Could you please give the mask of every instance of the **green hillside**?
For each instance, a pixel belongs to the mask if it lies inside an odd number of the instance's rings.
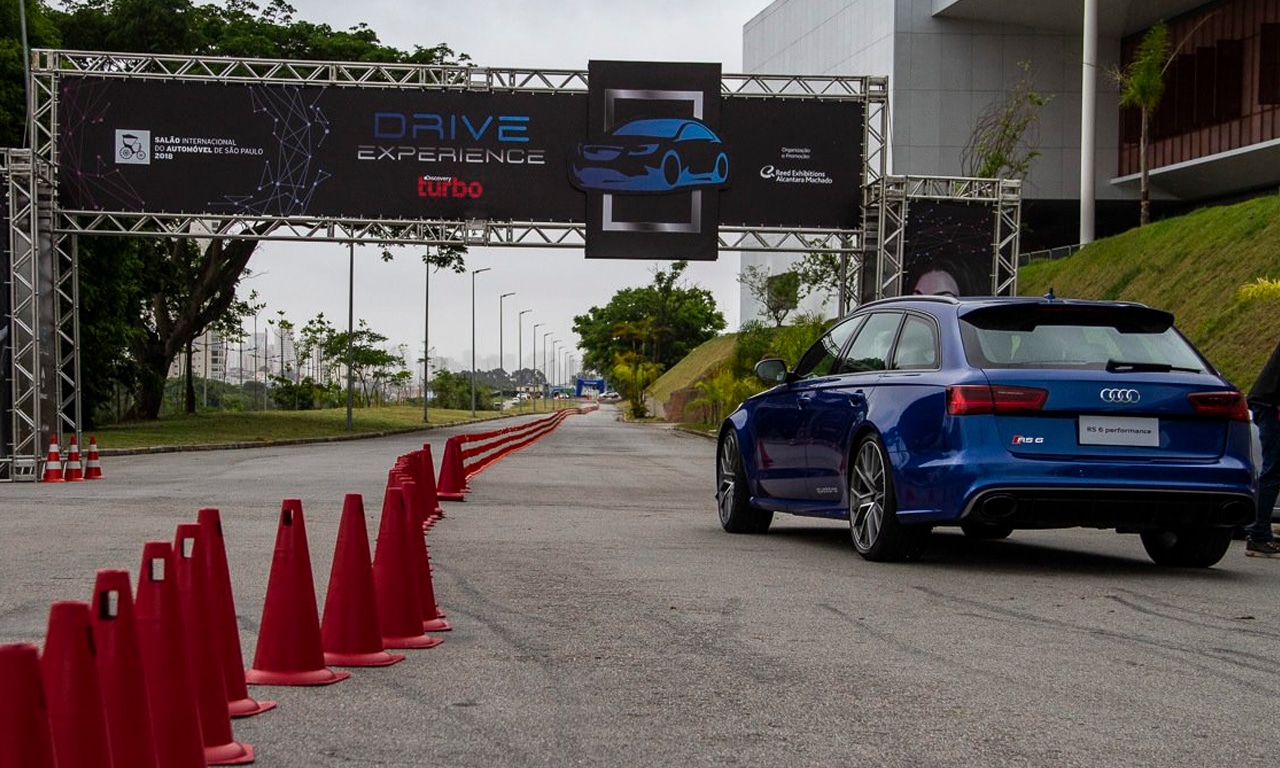
[[[1240,302],[1235,298],[1237,288],[1260,277],[1280,278],[1280,196],[1273,195],[1234,205],[1208,208],[1097,241],[1065,260],[1034,262],[1019,271],[1019,293],[1038,296],[1052,287],[1057,297],[1136,301],[1173,312],[1179,327],[1234,384],[1247,390],[1280,337],[1280,302]]]
[[[1233,205],[1208,208],[1093,243],[1067,259],[1034,262],[1019,271],[1019,293],[1039,296],[1052,287],[1057,297],[1136,301],[1173,312],[1179,327],[1233,383],[1247,391],[1272,349],[1280,339],[1280,302],[1239,302],[1236,289],[1261,277],[1280,279],[1280,194]],[[708,341],[658,379],[650,390],[652,399],[663,403],[672,392],[691,386],[714,371],[733,353],[734,334]]]

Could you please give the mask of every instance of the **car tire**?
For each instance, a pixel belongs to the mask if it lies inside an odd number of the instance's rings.
[[[751,505],[742,458],[736,433],[731,429],[722,434],[717,455],[717,490],[716,495],[719,520],[724,530],[731,533],[759,534],[768,531],[773,515],[772,511],[757,509]]]
[[[1219,562],[1229,549],[1233,538],[1233,530],[1229,528],[1191,528],[1183,529],[1144,531],[1139,536],[1149,557],[1158,565],[1169,567],[1194,568],[1208,568]]]
[[[996,540],[1008,538],[1013,530],[1012,526],[974,523],[964,523],[959,526],[966,537],[981,540]]]
[[[918,557],[929,531],[928,526],[906,526],[899,521],[896,512],[896,496],[886,451],[877,436],[869,435],[860,440],[849,464],[849,512],[850,534],[855,548],[862,557],[870,561],[889,562]]]

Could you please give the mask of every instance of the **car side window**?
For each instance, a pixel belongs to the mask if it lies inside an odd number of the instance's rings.
[[[898,327],[902,319],[901,313],[893,312],[883,312],[870,315],[860,329],[842,360],[840,372],[854,373],[886,370],[889,353]]]
[[[693,123],[688,123],[681,130],[678,140],[712,140],[716,137],[708,129],[701,125]]]
[[[938,348],[936,331],[932,323],[921,317],[910,315],[905,319],[894,355],[893,370],[923,370],[938,368]]]
[[[830,375],[839,372],[840,351],[862,322],[862,318],[851,318],[842,322],[827,332],[807,350],[795,367],[795,378],[812,378]]]

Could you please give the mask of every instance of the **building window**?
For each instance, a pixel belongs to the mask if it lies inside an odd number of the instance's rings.
[[[1258,103],[1264,105],[1273,105],[1280,104],[1280,24],[1262,24],[1260,28],[1259,43],[1259,56]]]
[[[1244,42],[1240,40],[1219,40],[1216,45],[1217,64],[1216,69],[1217,80],[1214,107],[1214,121],[1219,122],[1240,118],[1243,114]]]

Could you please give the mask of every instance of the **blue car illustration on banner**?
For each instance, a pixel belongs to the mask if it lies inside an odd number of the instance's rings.
[[[698,120],[683,118],[645,118],[621,124],[600,141],[578,144],[570,159],[570,176],[575,186],[586,191],[647,193],[666,192],[685,188],[723,185],[728,180],[729,160],[723,144],[715,132]]]

